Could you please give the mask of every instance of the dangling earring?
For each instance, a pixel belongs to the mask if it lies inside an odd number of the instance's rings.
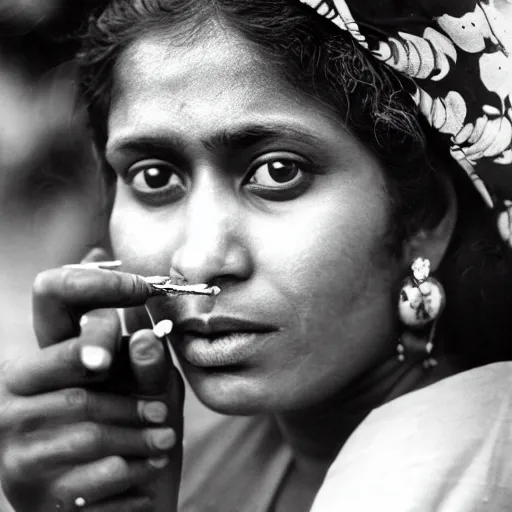
[[[399,361],[404,362],[408,354],[419,354],[424,358],[423,365],[427,368],[437,365],[437,360],[431,356],[434,346],[434,339],[437,323],[446,303],[446,298],[444,288],[438,280],[430,276],[430,260],[421,258],[417,258],[411,266],[412,276],[407,277],[402,284],[399,294],[398,307],[398,313],[400,320],[407,328],[400,338],[397,347],[397,356]]]

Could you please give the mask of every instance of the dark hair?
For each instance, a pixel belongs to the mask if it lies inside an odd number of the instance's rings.
[[[79,56],[83,92],[88,104],[93,132],[101,152],[107,139],[106,124],[113,82],[113,68],[120,53],[134,40],[147,33],[172,27],[176,38],[191,38],[200,32],[220,26],[231,29],[249,43],[268,65],[273,65],[295,87],[319,100],[332,109],[356,136],[371,149],[385,166],[393,213],[393,246],[396,251],[406,238],[423,226],[435,225],[446,210],[446,199],[439,178],[439,172],[449,172],[456,184],[460,207],[457,229],[438,275],[445,286],[448,298],[442,331],[447,333],[445,347],[446,351],[464,356],[471,366],[512,358],[512,347],[508,348],[507,335],[512,332],[512,295],[506,285],[512,275],[504,247],[494,233],[493,218],[457,164],[449,156],[446,146],[421,118],[410,94],[413,85],[368,55],[344,32],[296,0],[111,0],[106,8],[91,17]]]

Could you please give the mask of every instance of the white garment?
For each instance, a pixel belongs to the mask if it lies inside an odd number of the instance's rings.
[[[482,367],[453,376],[428,387],[396,399],[372,412],[349,439],[332,465],[316,498],[311,512],[512,512],[512,363],[506,362]]]

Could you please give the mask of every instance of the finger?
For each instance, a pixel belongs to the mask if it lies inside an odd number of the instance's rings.
[[[104,262],[112,259],[112,257],[104,248],[98,247],[92,248],[80,262],[81,265],[89,263],[100,262]],[[118,314],[121,327],[121,331],[123,335],[129,334],[127,329],[126,325],[124,309],[120,308],[116,308]],[[111,269],[115,269],[119,267],[122,263],[120,261],[114,262],[111,261],[112,265],[109,267],[100,267],[102,268]],[[83,320],[87,317],[82,317],[79,325],[83,326]]]
[[[76,387],[100,382],[106,379],[105,371],[109,368],[120,339],[120,328],[119,319],[115,310],[101,310],[87,315],[88,321],[83,327],[83,331],[80,337],[50,346],[36,353],[29,354],[25,359],[11,362],[8,366],[5,377],[5,381],[8,388],[12,393],[20,395],[31,395],[64,388]]]
[[[130,360],[133,373],[135,380],[136,394],[139,396],[158,396],[165,393],[172,369],[172,362],[166,353],[163,340],[158,338],[152,330],[140,330],[132,335],[129,342]]]
[[[171,428],[154,428],[140,429],[97,424],[85,422],[68,426],[38,431],[20,438],[11,438],[9,444],[4,447],[2,457],[2,469],[12,480],[20,483],[34,481],[41,478],[49,478],[66,466],[73,467],[80,464],[85,464],[111,456],[124,456],[134,458],[162,457],[173,448],[176,442],[176,435]]]
[[[78,336],[80,332],[79,322],[81,315],[93,309],[137,306],[145,303],[148,298],[158,294],[142,277],[132,274],[108,270],[92,269],[78,269],[60,268],[43,272],[37,276],[33,288],[33,315],[34,327],[39,345],[44,347],[69,338]]]
[[[168,414],[168,407],[162,402],[156,401],[138,400],[134,398],[94,392],[81,388],[73,388],[55,392],[11,401],[9,405],[0,408],[0,430],[4,429],[24,433],[31,432],[51,425],[77,423],[88,421],[106,424],[135,427],[164,424],[166,418]]]
[[[55,503],[60,505],[60,510],[68,511],[76,511],[76,501],[79,496],[89,508],[95,504],[99,507],[103,501],[111,500],[135,487],[148,483],[160,473],[162,467],[155,467],[148,461],[129,461],[117,456],[108,458],[75,468],[65,474],[54,483],[52,493],[55,498]],[[127,510],[122,507],[117,510]]]
[[[119,316],[115,309],[98,309],[90,312],[82,317],[80,323],[81,327],[80,342],[82,347],[80,355],[82,364],[88,369],[92,371],[106,371],[111,365],[114,356],[119,348],[122,333],[121,324]]]
[[[81,356],[82,343],[76,338],[47,348],[35,354],[30,354],[22,361],[12,361],[6,369],[4,382],[7,388],[12,394],[24,396],[34,395],[60,389],[88,385],[99,382],[106,378],[103,374],[90,372],[88,368],[83,364]]]

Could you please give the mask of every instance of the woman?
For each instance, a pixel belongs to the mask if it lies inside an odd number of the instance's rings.
[[[500,412],[498,425],[509,432],[511,417],[506,408],[509,364],[482,365],[511,358],[505,333],[510,332],[508,285],[511,275],[505,246],[493,228],[494,218],[437,135],[420,120],[410,94],[411,84],[359,50],[348,34],[307,6],[286,0],[150,1],[113,1],[91,21],[81,58],[93,129],[110,185],[110,234],[112,254],[123,262],[122,272],[86,268],[58,269],[39,275],[34,288],[34,323],[41,351],[38,357],[5,365],[2,423],[2,483],[16,511],[63,510],[309,511],[336,509],[366,510],[368,495],[386,510],[413,510],[371,479],[374,492],[354,493],[350,503],[341,500],[376,465],[384,482],[407,478],[409,469],[425,462],[421,441],[436,448],[433,425],[441,424],[462,439],[463,468],[472,467],[467,458],[479,441],[481,421]],[[187,449],[180,482],[182,401],[180,380],[160,341],[169,333],[168,318],[174,325],[170,338],[191,388],[206,406],[229,416]],[[218,297],[160,296],[142,277],[176,272],[192,283],[207,283],[222,289]],[[454,489],[437,481],[434,493],[423,494],[425,480],[406,490],[416,501],[414,510],[440,510]],[[140,308],[126,312],[132,337],[121,344],[119,319],[112,309],[146,305],[158,328],[145,330]],[[511,488],[483,489],[454,510],[477,510],[486,499],[501,507]],[[510,472],[509,458],[495,442],[487,449],[495,482]],[[378,453],[404,424],[408,441],[382,463]],[[360,462],[356,483],[343,474],[347,460]],[[418,412],[439,403],[412,429],[408,410]],[[381,436],[371,455],[365,448],[374,438],[376,421]],[[445,397],[453,396],[467,407],[443,407]],[[478,390],[495,393],[495,401],[479,400]],[[89,259],[106,259],[98,250]],[[450,467],[451,452],[441,461]],[[458,429],[464,420],[468,437]],[[425,259],[438,280],[431,279]],[[414,310],[411,293],[420,301]]]

